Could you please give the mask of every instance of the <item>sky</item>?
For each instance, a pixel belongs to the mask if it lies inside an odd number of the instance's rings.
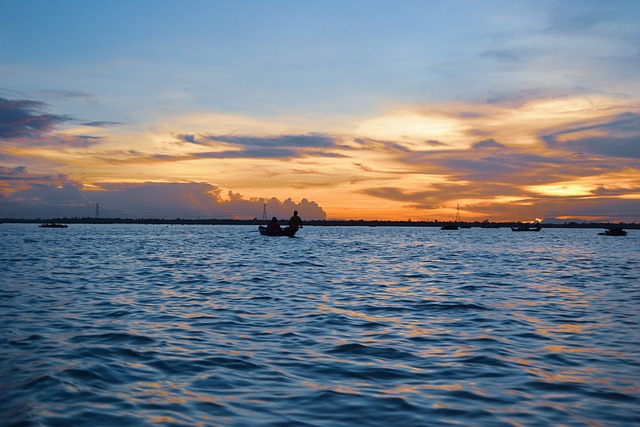
[[[97,204],[102,217],[153,218],[261,218],[265,205],[269,216],[288,218],[296,208],[303,219],[454,220],[458,209],[462,220],[519,221],[571,221],[640,222],[640,4],[635,0],[386,0],[215,0],[59,0],[0,0],[0,218],[94,217]]]

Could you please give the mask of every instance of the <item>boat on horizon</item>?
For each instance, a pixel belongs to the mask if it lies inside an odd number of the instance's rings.
[[[459,225],[461,221],[459,210],[459,204],[457,204],[455,222],[451,224],[448,224],[441,226],[441,230],[457,230],[459,229]]]
[[[41,228],[68,228],[68,225],[66,224],[60,224],[53,222],[46,222],[48,223],[44,223],[39,226]]]
[[[611,236],[625,236],[628,234],[627,233],[623,228],[619,227],[613,227],[615,228],[606,229],[604,232],[598,233],[598,235]]]
[[[519,224],[515,227],[511,227],[512,231],[516,232],[529,231],[533,232],[537,232],[541,230],[541,226],[539,222],[534,223],[536,224]]]
[[[458,225],[452,224],[448,224],[450,225],[445,225],[441,226],[441,230],[457,230],[459,229]]]

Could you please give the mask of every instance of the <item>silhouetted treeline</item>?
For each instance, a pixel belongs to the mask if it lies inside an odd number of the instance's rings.
[[[68,224],[155,224],[188,225],[264,225],[264,221],[255,218],[247,220],[237,219],[183,219],[179,218],[169,219],[145,218],[72,218],[65,217],[61,218],[29,219],[6,218],[0,219],[0,223],[37,223],[50,222]],[[476,221],[472,222],[432,221],[402,221],[380,220],[364,220],[303,220],[303,226],[363,226],[374,227],[381,226],[392,227],[396,226],[407,227],[438,227],[455,224],[461,227],[495,228],[510,227],[515,226],[521,222],[502,222]],[[634,223],[586,223],[569,222],[565,223],[541,223],[542,228],[602,228],[621,227],[629,229],[640,229],[640,224]],[[284,224],[288,223],[288,219],[281,219],[280,222]]]

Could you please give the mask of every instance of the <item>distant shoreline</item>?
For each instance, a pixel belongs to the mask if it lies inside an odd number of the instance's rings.
[[[82,224],[135,224],[184,225],[264,225],[264,221],[256,219],[247,220],[231,219],[183,219],[179,218],[171,219],[143,218],[138,219],[126,218],[65,218],[32,219],[0,218],[0,223],[43,223]],[[472,222],[434,221],[403,221],[381,220],[308,220],[303,222],[303,226],[360,226],[375,227],[379,226],[394,227],[438,227],[455,224],[461,227],[484,228],[506,228],[516,226],[520,222],[510,221],[499,222],[477,221]],[[541,228],[603,228],[620,227],[628,229],[640,229],[640,224],[636,223],[585,223],[570,222],[566,223],[541,223]],[[286,223],[286,220],[280,220],[281,223]]]

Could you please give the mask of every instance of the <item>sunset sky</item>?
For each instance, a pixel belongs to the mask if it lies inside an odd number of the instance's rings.
[[[98,202],[102,217],[259,218],[266,203],[270,215],[286,218],[297,208],[303,218],[453,220],[459,204],[462,220],[531,220],[535,218],[640,222],[640,0],[482,0],[325,0],[321,1],[177,0],[0,0],[0,217],[93,216]]]

